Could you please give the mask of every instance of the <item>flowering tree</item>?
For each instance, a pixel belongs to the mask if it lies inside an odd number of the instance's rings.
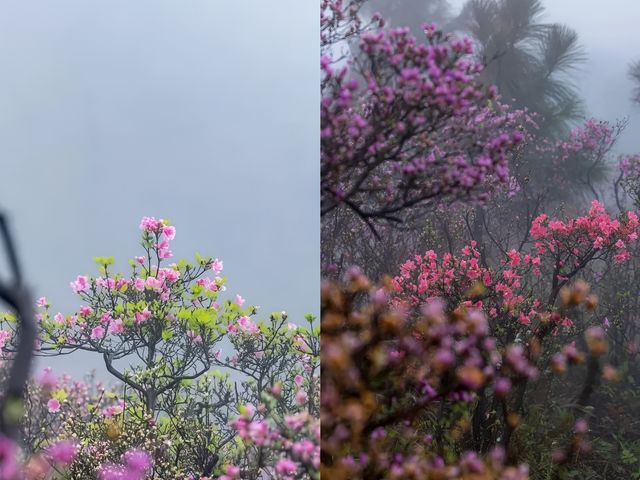
[[[357,2],[325,1],[322,5],[321,23],[323,55],[320,63],[323,71],[321,113],[321,169],[322,215],[327,214],[343,204],[364,220],[376,219],[399,220],[406,209],[425,205],[432,201],[471,195],[480,198],[492,179],[505,183],[508,178],[508,155],[523,138],[518,129],[520,114],[509,111],[497,101],[494,89],[483,89],[477,79],[481,66],[465,57],[472,49],[471,41],[466,39],[454,40],[435,30],[434,26],[425,26],[427,45],[418,45],[407,29],[399,28],[387,32],[377,29],[365,31],[357,17]],[[332,54],[337,42],[358,34],[360,54],[346,66],[338,67]]]
[[[168,244],[175,236],[175,228],[164,221],[146,217],[141,222],[142,244],[145,254],[129,262],[133,270],[127,277],[110,271],[114,258],[96,257],[102,275],[94,278],[80,275],[70,286],[84,303],[74,314],[53,313],[45,298],[40,298],[38,305],[44,310],[38,315],[42,329],[39,349],[40,353],[66,353],[77,350],[91,351],[101,355],[108,371],[138,394],[143,400],[149,412],[157,411],[159,397],[176,389],[182,381],[197,378],[212,367],[212,348],[221,341],[227,330],[256,331],[258,327],[249,317],[257,312],[254,307],[243,308],[244,300],[240,295],[221,304],[217,302],[220,292],[224,290],[225,280],[219,276],[223,266],[222,261],[198,257],[196,265],[183,261],[166,266],[162,263],[173,256]],[[117,366],[117,361],[135,355],[143,363],[131,366],[127,372]]]
[[[528,478],[526,466],[504,467],[515,462],[519,455],[514,435],[529,428],[528,419],[518,407],[520,385],[550,370],[561,376],[569,365],[587,364],[587,372],[570,415],[578,419],[573,429],[557,431],[556,448],[546,460],[556,462],[556,475],[560,475],[575,458],[589,449],[586,423],[580,416],[590,401],[591,393],[600,373],[610,380],[615,377],[615,370],[599,361],[609,348],[601,327],[584,328],[584,351],[574,343],[555,346],[541,348],[539,335],[532,335],[528,341],[500,346],[500,342],[491,336],[491,329],[485,315],[474,306],[460,307],[449,313],[442,302],[432,301],[415,314],[398,306],[389,308],[388,299],[393,295],[394,285],[374,286],[354,268],[346,285],[325,284],[323,288],[322,346],[323,352],[322,378],[323,390],[321,416],[322,420],[323,472],[334,478],[457,478],[475,474],[482,478]],[[589,308],[594,307],[580,287],[566,289],[562,306],[572,308],[584,304]],[[475,413],[486,402],[492,410],[484,410],[489,427],[483,426]],[[463,451],[474,446],[479,434],[482,441],[478,450],[488,455]],[[559,447],[564,440],[567,447]]]
[[[268,322],[252,320],[258,307],[244,307],[245,300],[239,295],[224,301],[219,297],[226,290],[222,261],[197,255],[195,266],[184,261],[165,265],[172,256],[169,243],[177,231],[166,221],[144,216],[140,225],[144,255],[130,260],[131,273],[127,276],[111,272],[112,258],[97,257],[101,275],[93,278],[81,274],[69,285],[84,303],[72,315],[56,314],[44,296],[38,300],[40,334],[36,352],[41,355],[73,354],[77,350],[93,352],[102,356],[106,368],[119,383],[115,390],[58,377],[46,370],[30,388],[24,408],[23,439],[31,458],[20,471],[12,454],[5,456],[14,473],[1,478],[17,478],[37,460],[43,476],[56,474],[59,465],[47,452],[52,448],[64,458],[65,478],[134,479],[150,478],[167,479],[225,478],[258,479],[268,476],[282,480],[318,478],[319,465],[318,408],[319,396],[319,330],[310,314],[306,326],[287,322],[287,312],[273,313]],[[14,314],[3,314],[2,319],[2,354],[9,359],[13,354],[17,330]]]

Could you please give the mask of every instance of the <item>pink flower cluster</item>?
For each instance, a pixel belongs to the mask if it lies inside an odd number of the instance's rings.
[[[594,200],[587,215],[566,221],[552,220],[545,214],[540,215],[533,221],[530,232],[536,242],[535,246],[539,255],[548,252],[562,255],[562,266],[577,267],[584,261],[597,255],[612,254],[614,263],[626,262],[630,257],[628,246],[635,243],[638,238],[639,219],[635,212],[629,211],[620,219],[613,218],[607,214],[602,204]]]
[[[491,317],[507,315],[517,318],[520,323],[528,325],[540,304],[539,300],[531,301],[521,293],[522,278],[528,270],[539,274],[540,256],[522,255],[514,250],[509,251],[502,270],[495,271],[479,265],[480,252],[476,248],[476,242],[472,241],[470,245],[463,247],[460,257],[445,253],[440,261],[437,253],[431,250],[404,263],[400,268],[400,274],[391,280],[396,294],[390,299],[393,305],[409,305],[415,307],[442,299],[448,299],[450,310],[460,306],[483,310]]]
[[[364,206],[365,198],[378,201],[380,210],[391,209],[395,211],[434,197],[465,195],[485,187],[488,180],[494,178],[503,183],[508,181],[508,153],[524,139],[518,127],[522,122],[523,112],[508,112],[508,108],[496,102],[495,90],[485,91],[477,77],[482,67],[467,58],[473,47],[469,39],[442,39],[442,35],[428,34],[428,44],[420,44],[409,33],[409,28],[396,28],[388,32],[374,31],[362,33],[360,37],[361,57],[356,65],[363,65],[356,74],[364,79],[364,83],[350,75],[347,66],[336,71],[329,55],[320,59],[323,76],[323,97],[321,103],[321,178],[323,213],[342,201]],[[487,99],[493,99],[493,106],[487,107]]]
[[[173,255],[169,247],[169,242],[175,238],[176,231],[175,227],[169,225],[167,221],[163,219],[156,220],[154,217],[143,217],[140,224],[140,228],[143,232],[147,232],[155,235],[155,240],[154,247],[160,260],[172,257]]]
[[[152,461],[150,455],[145,451],[137,449],[133,449],[124,453],[122,457],[122,464],[105,464],[100,467],[98,474],[98,480],[143,480],[152,465]]]
[[[230,323],[228,327],[227,326],[227,331],[231,333],[241,333],[252,334],[252,335],[260,333],[258,326],[247,316],[242,316],[237,319],[236,323]]]

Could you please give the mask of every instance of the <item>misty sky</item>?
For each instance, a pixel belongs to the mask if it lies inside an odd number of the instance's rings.
[[[587,59],[575,76],[575,81],[586,101],[588,113],[596,118],[613,122],[624,117],[629,118],[629,124],[618,145],[618,152],[623,153],[640,152],[640,107],[632,105],[630,101],[633,85],[627,75],[629,64],[635,60],[640,60],[640,32],[637,25],[640,14],[640,2],[633,0],[610,0],[604,3],[596,0],[542,0],[546,12],[544,21],[562,23],[577,31]],[[465,1],[455,0],[450,3],[458,8]]]
[[[126,260],[140,254],[138,223],[143,215],[169,218],[178,229],[173,256],[192,259],[195,252],[224,259],[230,294],[241,293],[250,304],[261,305],[265,317],[273,310],[287,310],[295,322],[306,312],[319,312],[319,139],[318,6],[314,1],[284,0],[274,4],[260,0],[103,1],[67,0],[46,2],[2,1],[0,63],[0,207],[10,214],[30,283],[58,309],[69,314],[80,306],[68,284],[78,274],[96,274],[93,256],[115,255],[123,271]],[[55,367],[78,376],[102,364],[94,355],[74,355]]]

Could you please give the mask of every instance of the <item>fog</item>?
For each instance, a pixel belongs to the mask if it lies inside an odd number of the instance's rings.
[[[637,28],[637,20],[640,15],[640,3],[629,0],[611,0],[604,7],[602,3],[591,0],[547,0],[542,2],[546,11],[542,20],[552,23],[562,23],[576,30],[587,58],[572,80],[576,83],[585,101],[589,114],[599,119],[613,121],[625,117],[629,119],[629,124],[618,144],[619,150],[627,153],[640,151],[640,138],[632,132],[640,130],[640,107],[632,105],[630,100],[633,86],[627,74],[630,62],[640,58],[640,51],[637,47],[640,43],[640,33]],[[457,12],[465,1],[455,0],[450,3]]]
[[[319,33],[315,2],[281,1],[277,13],[269,3],[258,1],[109,1],[62,0],[55,2],[4,1],[1,5],[0,81],[0,208],[10,216],[29,283],[37,296],[46,295],[55,311],[71,313],[80,305],[68,286],[77,274],[98,274],[92,258],[97,255],[115,255],[119,269],[127,269],[126,260],[140,254],[138,223],[143,215],[167,218],[178,228],[173,246],[174,257],[193,259],[196,252],[224,259],[229,294],[241,293],[250,304],[260,305],[264,318],[272,311],[287,310],[297,323],[305,312],[318,313],[319,267],[319,198],[317,182],[319,166],[317,40]],[[75,356],[41,362],[78,376],[102,364],[98,356]]]

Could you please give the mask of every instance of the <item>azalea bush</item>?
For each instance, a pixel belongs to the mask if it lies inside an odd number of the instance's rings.
[[[223,261],[198,255],[194,264],[184,261],[169,263],[172,256],[170,245],[177,232],[167,221],[145,216],[140,223],[142,255],[129,260],[130,274],[113,273],[114,258],[97,256],[99,276],[80,275],[69,285],[82,304],[71,315],[56,311],[44,296],[37,303],[40,333],[35,352],[42,356],[70,354],[78,350],[92,352],[102,360],[114,386],[108,388],[94,379],[83,383],[45,369],[30,385],[23,406],[23,461],[7,455],[14,473],[3,478],[23,478],[37,459],[42,478],[144,479],[257,478],[306,479],[319,477],[319,328],[310,314],[302,324],[291,323],[285,311],[272,313],[266,321],[254,320],[259,307],[248,306],[239,293],[225,299],[226,278],[221,277]],[[12,314],[2,315],[3,357],[10,362],[19,333]]]
[[[481,199],[491,185],[508,182],[508,158],[523,138],[520,125],[525,122],[523,112],[512,112],[498,101],[495,89],[483,87],[477,78],[482,66],[469,58],[473,46],[469,39],[453,39],[430,25],[425,26],[426,44],[419,44],[406,27],[384,31],[382,19],[366,27],[358,17],[358,2],[330,1],[321,3],[322,58],[321,145],[321,174],[322,214],[326,215],[342,205],[366,222],[399,219],[409,210],[438,200],[475,197]],[[340,41],[357,38],[358,55],[351,61],[339,63]]]
[[[448,312],[444,303],[435,299],[424,304],[420,312],[415,314],[400,305],[393,306],[388,302],[394,291],[392,282],[376,286],[354,268],[345,285],[324,284],[322,300],[322,473],[333,478],[476,478],[529,478],[527,465],[515,465],[522,453],[517,450],[518,434],[529,427],[529,420],[517,403],[522,386],[548,371],[552,377],[562,376],[570,365],[578,367],[586,363],[587,374],[574,406],[565,411],[575,422],[554,431],[555,447],[547,452],[547,464],[559,475],[578,457],[590,449],[583,409],[589,402],[592,389],[601,376],[613,381],[614,368],[600,360],[609,347],[604,330],[598,326],[584,327],[577,343],[542,345],[540,334],[531,334],[524,343],[501,344],[492,334],[486,315],[475,307],[462,305]],[[592,308],[579,285],[567,290],[564,309]],[[494,405],[479,418],[475,414],[484,402]]]

